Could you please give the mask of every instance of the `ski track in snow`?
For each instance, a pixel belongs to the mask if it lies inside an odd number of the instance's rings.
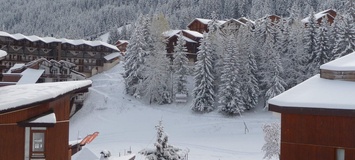
[[[164,105],[149,104],[143,101],[134,99],[134,98],[125,94],[124,87],[124,80],[122,77],[123,69],[122,64],[119,64],[108,71],[101,73],[90,78],[93,82],[88,98],[85,100],[83,108],[70,119],[70,141],[85,136],[96,131],[100,132],[98,137],[91,143],[85,146],[98,155],[101,150],[106,149],[115,154],[131,147],[134,154],[145,148],[154,148],[154,144],[156,137],[156,131],[154,126],[157,125],[159,120],[163,120],[164,127],[169,136],[169,144],[173,145],[182,149],[190,149],[189,159],[204,160],[251,160],[262,159],[263,155],[261,148],[263,144],[263,135],[261,125],[279,120],[269,113],[258,108],[251,112],[246,112],[242,116],[228,117],[224,116],[216,111],[204,114],[197,114],[191,111],[190,106],[192,97],[190,97],[188,103]],[[245,134],[245,129],[244,122],[248,126],[249,132]],[[136,160],[145,159],[138,156]]]

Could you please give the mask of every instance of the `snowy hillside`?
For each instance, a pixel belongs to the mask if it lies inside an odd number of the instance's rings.
[[[259,107],[251,112],[244,113],[242,117],[225,117],[221,114],[214,112],[206,114],[197,114],[192,112],[190,108],[191,98],[187,104],[153,105],[146,104],[135,99],[125,94],[124,87],[124,82],[122,77],[123,69],[122,64],[120,64],[110,70],[92,77],[93,84],[90,90],[90,94],[85,102],[83,109],[71,118],[70,123],[70,140],[74,140],[79,137],[83,138],[87,135],[96,131],[100,132],[98,137],[92,142],[84,147],[90,150],[98,156],[102,150],[107,149],[114,155],[122,154],[131,147],[133,154],[141,150],[147,148],[154,148],[154,143],[156,139],[156,131],[154,127],[158,124],[159,120],[163,120],[164,129],[169,135],[169,143],[177,147],[190,150],[189,157],[190,160],[262,160],[264,153],[260,150],[264,143],[263,134],[261,126],[266,123],[278,121],[271,113],[263,110]],[[244,120],[250,132],[245,134]],[[138,156],[136,160],[143,160],[143,156]],[[77,159],[74,155],[73,160]]]

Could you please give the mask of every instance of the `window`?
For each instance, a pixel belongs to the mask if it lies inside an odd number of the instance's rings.
[[[32,145],[32,151],[35,152],[44,152],[44,133],[42,132],[34,132],[32,138],[33,138],[32,141],[33,142]]]
[[[345,160],[345,150],[343,149],[340,148],[336,149],[336,160]]]
[[[25,148],[25,159],[40,158],[40,159],[45,158],[45,149],[46,127],[26,127]]]

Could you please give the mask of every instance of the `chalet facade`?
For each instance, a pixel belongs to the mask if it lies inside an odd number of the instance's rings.
[[[174,48],[175,47],[177,43],[178,37],[182,36],[182,37],[186,43],[185,45],[187,49],[187,56],[190,62],[192,63],[196,61],[198,49],[200,43],[199,43],[203,36],[201,33],[195,31],[187,30],[171,30],[166,32],[162,35],[167,39],[167,51],[168,55],[172,57],[173,56]]]
[[[7,57],[7,52],[2,50],[0,50],[0,62],[4,59],[5,59],[6,55]],[[0,73],[4,72],[2,71],[6,69],[6,66],[5,66],[0,63],[0,72]],[[0,82],[2,79],[2,74],[0,74]]]
[[[116,46],[111,45],[100,41],[72,40],[66,39],[65,38],[59,39],[53,37],[49,37],[27,36],[20,34],[11,34],[4,32],[0,31],[0,48],[8,53],[5,59],[1,60],[1,65],[5,66],[6,70],[7,70],[15,64],[18,63],[25,63],[41,58],[45,58],[49,60],[53,59],[58,61],[63,60],[76,64],[75,70],[84,74],[89,77],[98,73],[106,70],[113,66],[119,62],[119,56],[114,57],[108,60],[104,58],[104,57],[119,51]]]
[[[335,10],[329,9],[328,10],[320,11],[322,12],[315,13],[315,16],[314,14],[316,20],[318,24],[321,24],[323,19],[326,19],[329,24],[331,25],[334,21],[335,17],[337,16],[337,12]],[[301,23],[302,21],[305,25],[306,27],[309,22],[309,17],[307,17],[301,20]]]
[[[129,41],[125,40],[118,40],[115,44],[118,49],[123,53],[125,53],[127,48],[127,46],[129,43]]]
[[[308,160],[312,159],[333,160],[351,160],[355,159],[355,98],[352,96],[355,95],[355,64],[353,60],[355,59],[355,52],[348,55],[325,64],[320,67],[321,70],[320,75],[316,75],[302,83],[275,97],[269,100],[269,111],[281,113],[281,160]]]
[[[18,160],[22,159],[27,160],[71,160],[71,150],[69,144],[69,118],[70,108],[72,101],[72,96],[78,93],[82,93],[87,92],[92,83],[89,79],[84,81],[61,82],[51,83],[30,84],[6,86],[1,88],[0,97],[1,97],[0,102],[0,159],[5,160],[15,159]]]
[[[244,17],[242,17],[238,19],[230,19],[226,21],[226,22],[221,25],[220,24],[220,29],[223,34],[226,35],[236,34],[240,27],[243,26],[247,26],[251,28],[251,29],[255,28],[255,22],[248,19]]]

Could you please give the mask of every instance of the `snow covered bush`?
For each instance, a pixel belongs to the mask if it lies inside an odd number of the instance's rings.
[[[263,127],[264,137],[265,143],[262,148],[262,152],[263,150],[265,152],[264,159],[270,159],[274,157],[279,157],[280,155],[280,138],[281,128],[280,123],[274,122],[276,123],[265,124]]]
[[[176,148],[168,144],[168,135],[164,132],[164,128],[162,124],[162,122],[161,120],[157,126],[155,126],[155,127],[157,131],[157,140],[154,145],[155,145],[156,149],[144,149],[138,153],[145,155],[147,160],[183,160],[184,155],[181,155],[184,153],[180,153],[182,150],[178,148]]]

